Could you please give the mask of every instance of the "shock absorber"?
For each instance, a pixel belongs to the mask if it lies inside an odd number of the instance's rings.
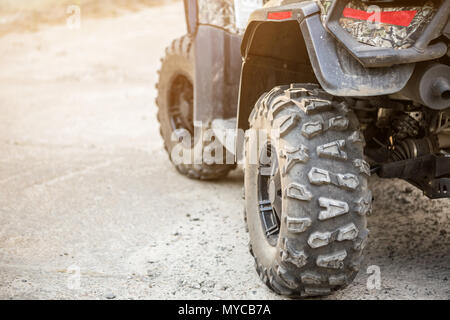
[[[390,156],[390,161],[399,161],[413,159],[430,154],[435,153],[439,151],[439,145],[438,140],[436,136],[431,136],[420,139],[408,139],[404,140],[393,146]]]

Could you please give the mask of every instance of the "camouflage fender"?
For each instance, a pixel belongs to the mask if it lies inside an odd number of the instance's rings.
[[[201,24],[212,25],[220,27],[231,33],[242,33],[245,31],[238,28],[236,21],[236,15],[235,0],[198,0],[199,12],[199,23]],[[263,0],[262,3],[265,4],[271,1],[268,0]]]
[[[198,0],[199,12],[199,23],[204,24],[218,26],[232,33],[238,33],[239,31],[236,27],[235,15],[234,0]]]
[[[343,48],[325,28],[321,21],[321,8],[313,1],[304,1],[272,7],[266,7],[256,11],[252,15],[246,31],[241,49],[241,53],[246,60],[255,53],[260,57],[263,53],[253,44],[262,42],[265,35],[257,30],[263,30],[262,24],[271,24],[276,30],[280,25],[295,21],[299,23],[309,56],[309,61],[304,62],[312,65],[316,78],[325,90],[334,95],[343,96],[372,96],[390,94],[398,92],[404,87],[411,76],[414,69],[414,64],[397,65],[392,67],[366,68],[355,59],[348,51]],[[287,10],[293,11],[292,17],[281,21],[274,21],[267,18],[270,12],[278,12]],[[291,41],[303,41],[298,35],[293,34]],[[268,53],[268,56],[274,57],[274,53]]]
[[[406,85],[414,70],[414,64],[397,65],[392,67],[366,68],[360,63],[327,31],[322,23],[320,15],[321,11],[316,2],[312,1],[303,1],[274,7],[266,7],[256,11],[252,14],[242,42],[241,51],[244,61],[241,76],[238,121],[239,128],[246,129],[248,125],[248,117],[257,99],[262,93],[270,91],[274,86],[289,83],[319,83],[325,91],[336,96],[371,96],[386,95],[398,92]],[[285,12],[291,11],[290,18],[279,20],[269,20],[270,12]],[[267,38],[273,39],[269,45]]]

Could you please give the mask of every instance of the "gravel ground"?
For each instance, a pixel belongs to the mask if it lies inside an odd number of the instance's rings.
[[[245,231],[242,213],[243,172],[237,170],[221,182],[197,182],[178,175],[168,161],[159,136],[154,106],[156,74],[160,57],[171,40],[185,32],[181,2],[130,13],[118,17],[83,21],[81,30],[70,30],[63,26],[51,26],[34,33],[7,34],[0,41],[0,299],[217,299],[281,299],[262,285],[254,270],[252,259],[247,250],[248,235]],[[383,181],[373,177],[370,184],[375,196],[374,214],[368,219],[371,234],[363,269],[351,286],[327,299],[450,299],[450,200],[429,201],[417,190],[400,181]],[[367,266],[378,265],[381,271],[381,288],[369,290],[366,285],[369,278]],[[69,270],[80,270],[80,287],[76,286],[76,278]]]

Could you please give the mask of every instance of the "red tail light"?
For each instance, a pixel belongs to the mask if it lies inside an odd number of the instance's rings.
[[[269,12],[267,18],[270,20],[284,20],[292,18],[292,11],[281,11],[279,12]]]
[[[351,8],[346,8],[343,13],[344,18],[351,18],[361,20],[371,20],[371,22],[376,22],[406,27],[409,26],[416,15],[418,11],[386,11],[377,13],[375,12],[368,12]],[[376,21],[378,14],[380,21]]]

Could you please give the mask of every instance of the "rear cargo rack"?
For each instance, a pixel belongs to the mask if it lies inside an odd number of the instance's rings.
[[[443,2],[428,26],[426,26],[422,34],[413,46],[406,49],[380,48],[361,43],[355,39],[341,26],[339,22],[345,8],[351,0],[335,0],[332,5],[325,23],[328,30],[364,67],[388,67],[398,64],[412,63],[436,59],[445,55],[448,49],[447,45],[443,42],[430,45],[430,42],[440,36],[443,29],[448,22],[450,11],[450,0],[446,0]]]

